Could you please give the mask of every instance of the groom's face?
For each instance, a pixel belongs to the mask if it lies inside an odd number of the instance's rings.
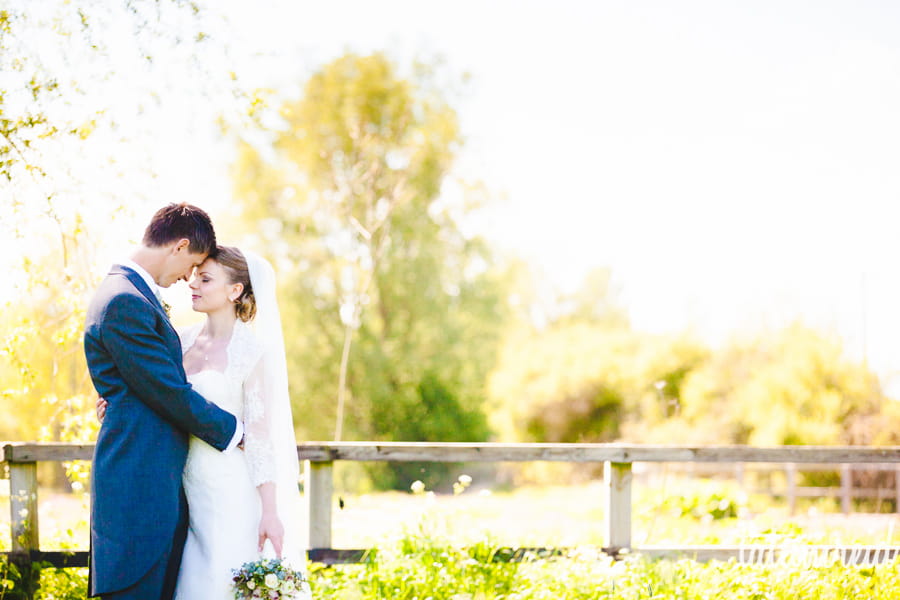
[[[182,280],[188,281],[193,273],[194,269],[204,262],[207,257],[207,253],[194,253],[190,252],[187,244],[177,244],[172,247],[170,254],[167,257],[165,268],[157,283],[161,287],[167,288],[177,281]]]

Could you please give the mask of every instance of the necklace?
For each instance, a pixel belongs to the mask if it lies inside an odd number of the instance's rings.
[[[202,349],[198,348],[198,353],[202,355],[203,360],[205,363],[209,362],[209,354],[212,349],[213,345],[211,341],[206,341]]]
[[[216,341],[220,341],[219,347],[228,343],[223,337],[213,338],[208,332],[201,331],[198,341],[202,340],[203,344],[196,344],[198,354],[202,355],[204,364],[209,362],[209,355],[215,350],[220,350],[220,348],[216,348]]]

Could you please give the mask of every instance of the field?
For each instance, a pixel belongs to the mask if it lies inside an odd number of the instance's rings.
[[[367,564],[330,567],[312,564],[310,574],[316,598],[359,599],[381,598],[471,600],[486,599],[693,598],[866,598],[883,599],[900,597],[900,577],[896,565],[845,566],[825,555],[807,556],[807,560],[784,560],[763,564],[739,564],[735,562],[649,561],[634,553],[617,562],[596,550],[603,545],[603,485],[595,483],[573,486],[520,487],[509,491],[492,491],[474,486],[458,494],[402,493],[342,494],[343,508],[335,506],[333,546],[340,548],[378,548],[373,560]],[[705,480],[669,480],[664,491],[652,486],[635,486],[634,546],[709,544],[775,544],[786,546],[862,544],[893,545],[898,518],[893,514],[836,514],[833,501],[808,502],[794,517],[768,498],[747,497],[730,483]],[[41,548],[87,548],[86,498],[42,492]],[[41,597],[54,600],[83,598],[84,574],[78,571],[46,572]],[[506,547],[553,547],[570,549],[561,557],[510,562],[500,560]],[[8,545],[8,522],[4,522],[3,545]]]

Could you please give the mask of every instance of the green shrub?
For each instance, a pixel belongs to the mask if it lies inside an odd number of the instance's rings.
[[[310,574],[315,598],[342,600],[373,600],[385,598],[413,600],[593,600],[597,599],[646,600],[680,599],[687,600],[807,600],[857,598],[888,600],[900,597],[900,561],[872,566],[845,566],[839,560],[817,562],[788,560],[759,564],[740,564],[736,561],[702,563],[691,560],[651,560],[638,555],[627,555],[621,560],[615,560],[596,549],[582,548],[566,555],[549,558],[526,557],[518,563],[502,559],[504,549],[486,542],[466,548],[455,547],[443,540],[410,534],[393,547],[381,549],[367,564],[325,567],[313,564]]]
[[[87,569],[58,569],[45,565],[37,564],[28,569],[24,569],[12,563],[4,556],[0,556],[0,600],[17,600],[33,596],[36,600],[84,600],[87,595]]]
[[[40,587],[36,596],[36,600],[84,600],[87,595],[87,568],[69,569],[46,568],[41,570],[40,579]]]
[[[698,485],[677,495],[665,495],[655,508],[664,512],[673,517],[686,517],[697,520],[718,520],[738,517],[744,504],[739,493],[723,485],[702,485],[698,480]]]

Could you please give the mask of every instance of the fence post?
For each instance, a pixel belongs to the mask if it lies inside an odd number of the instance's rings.
[[[9,463],[10,489],[11,533],[12,535],[11,546],[12,552],[28,552],[39,549],[38,510],[37,481],[37,464],[33,462]]]
[[[895,483],[895,513],[900,514],[900,464],[895,464],[894,471]]]
[[[318,548],[331,548],[333,479],[333,461],[323,462],[306,460],[304,464],[305,475],[304,480],[308,511],[308,534],[307,547],[311,549]]]
[[[796,507],[796,474],[797,468],[795,463],[786,463],[785,466],[786,480],[787,489],[786,493],[790,516],[794,516]]]
[[[614,550],[631,547],[631,497],[632,467],[631,463],[624,463],[604,462],[604,479],[607,490],[606,539],[607,546]]]
[[[22,592],[24,598],[32,598],[36,590],[39,575],[37,568],[31,565],[31,552],[39,550],[38,499],[37,462],[25,462],[19,463],[9,462],[10,490],[11,544],[11,562],[15,562],[19,569],[23,586]]]
[[[851,501],[852,475],[851,474],[850,465],[846,463],[842,463],[840,472],[841,486],[841,507],[843,515],[848,515],[851,511],[852,506]]]
[[[745,481],[746,474],[745,471],[745,464],[741,462],[735,462],[734,465],[734,476],[737,484],[739,488],[742,492],[745,491],[746,486]]]

